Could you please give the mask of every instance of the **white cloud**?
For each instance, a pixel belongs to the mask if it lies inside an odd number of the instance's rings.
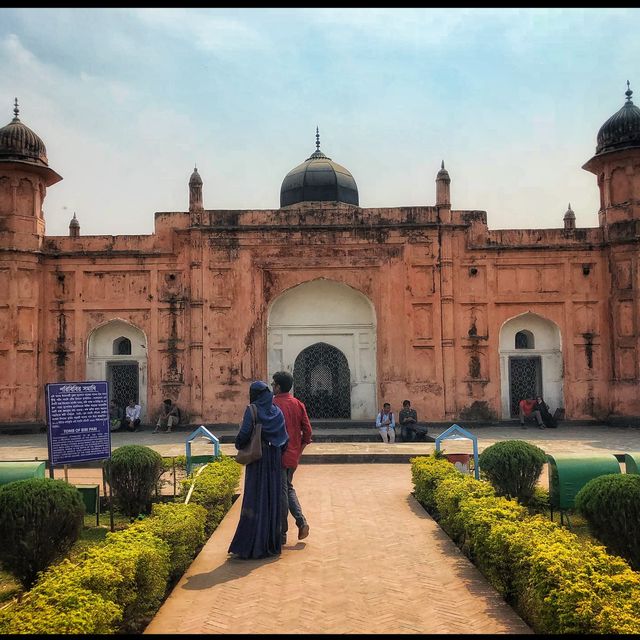
[[[229,18],[213,13],[220,10],[208,9],[152,9],[137,9],[132,12],[146,27],[156,28],[190,43],[203,52],[224,54],[242,52],[248,49],[263,49],[269,46],[268,40],[263,35],[240,20]]]

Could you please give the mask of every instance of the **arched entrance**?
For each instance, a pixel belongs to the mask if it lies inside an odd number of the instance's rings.
[[[350,382],[350,372],[346,357],[340,350],[325,343],[319,342],[304,349],[296,358],[293,371],[294,381],[294,395],[304,402],[310,418],[329,419],[350,419],[351,415]]]
[[[509,320],[503,324],[500,334],[500,358],[502,415],[503,419],[517,417],[519,399],[542,395],[553,413],[556,408],[564,406],[563,393],[563,371],[560,330],[555,323],[530,311]]]
[[[366,296],[347,285],[326,279],[319,279],[301,284],[286,291],[274,300],[269,310],[267,329],[267,363],[269,375],[283,369],[294,374],[294,394],[298,397],[311,397],[312,389],[317,392],[319,383],[333,383],[336,394],[339,387],[344,390],[348,373],[349,393],[339,391],[340,397],[349,399],[349,414],[352,419],[370,419],[376,414],[376,325],[374,307]],[[317,405],[318,412],[347,414],[346,407],[336,403],[334,394],[333,408],[321,403]],[[308,372],[316,370],[312,377]]]
[[[113,320],[95,329],[89,336],[87,353],[86,372],[87,380],[105,380],[109,382],[110,399],[115,400],[118,405],[124,408],[132,396],[141,405],[143,418],[146,410],[147,392],[147,360],[146,337],[141,330],[121,320]]]

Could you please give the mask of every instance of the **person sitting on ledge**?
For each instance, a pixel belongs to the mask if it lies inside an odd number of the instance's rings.
[[[411,402],[408,400],[403,400],[403,408],[399,414],[399,421],[401,428],[401,436],[403,442],[410,442],[418,440],[422,441],[426,441],[427,427],[417,423],[417,413],[415,409],[411,408]]]
[[[109,409],[110,431],[119,431],[121,428],[123,415],[122,408],[112,399],[109,405]]]
[[[537,396],[535,409],[537,409],[540,413],[543,423],[546,428],[557,428],[557,421],[555,417],[550,413],[548,406],[543,400],[542,396]]]
[[[132,398],[127,406],[125,410],[125,418],[123,423],[123,427],[130,431],[135,431],[140,424],[141,406]]]
[[[172,432],[172,427],[179,423],[180,415],[179,410],[177,405],[173,403],[171,399],[165,399],[161,408],[161,412],[157,424],[156,428],[152,433],[158,433],[160,427],[166,427],[166,433]]]
[[[521,428],[526,428],[525,423],[525,418],[535,418],[540,429],[544,429],[545,427],[538,404],[538,398],[528,398],[520,400],[519,405],[519,416]]]

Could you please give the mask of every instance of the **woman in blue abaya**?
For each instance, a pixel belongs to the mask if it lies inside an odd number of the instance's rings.
[[[281,537],[281,487],[282,477],[281,456],[288,440],[283,414],[279,408],[272,403],[273,395],[265,382],[257,381],[250,384],[249,401],[257,407],[257,420],[262,426],[262,459],[245,466],[244,492],[240,520],[228,551],[240,558],[261,558],[280,554],[282,546]],[[251,437],[253,422],[251,408],[247,406],[240,429],[235,440],[235,445],[238,450],[247,445]]]

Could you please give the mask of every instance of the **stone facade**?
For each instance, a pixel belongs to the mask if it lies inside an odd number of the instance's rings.
[[[575,228],[575,217],[569,209],[561,229],[488,230],[486,212],[451,209],[450,178],[443,165],[436,178],[436,205],[419,207],[365,208],[333,200],[300,201],[274,210],[210,210],[203,207],[202,180],[195,169],[189,182],[189,211],[156,213],[153,235],[83,236],[74,215],[68,237],[46,236],[42,206],[47,188],[61,178],[33,154],[2,154],[16,119],[0,132],[0,422],[44,422],[44,385],[48,382],[107,379],[120,402],[134,392],[143,408],[143,420],[150,422],[166,396],[178,401],[191,423],[237,422],[247,401],[249,382],[284,368],[294,372],[298,393],[314,406],[316,417],[371,419],[384,400],[397,408],[408,397],[424,420],[510,419],[515,401],[524,393],[542,393],[552,410],[562,406],[568,419],[640,416],[639,343],[640,134],[631,146],[598,152],[584,167],[596,174],[601,197],[598,228]],[[311,398],[341,396],[340,414],[321,414]]]

